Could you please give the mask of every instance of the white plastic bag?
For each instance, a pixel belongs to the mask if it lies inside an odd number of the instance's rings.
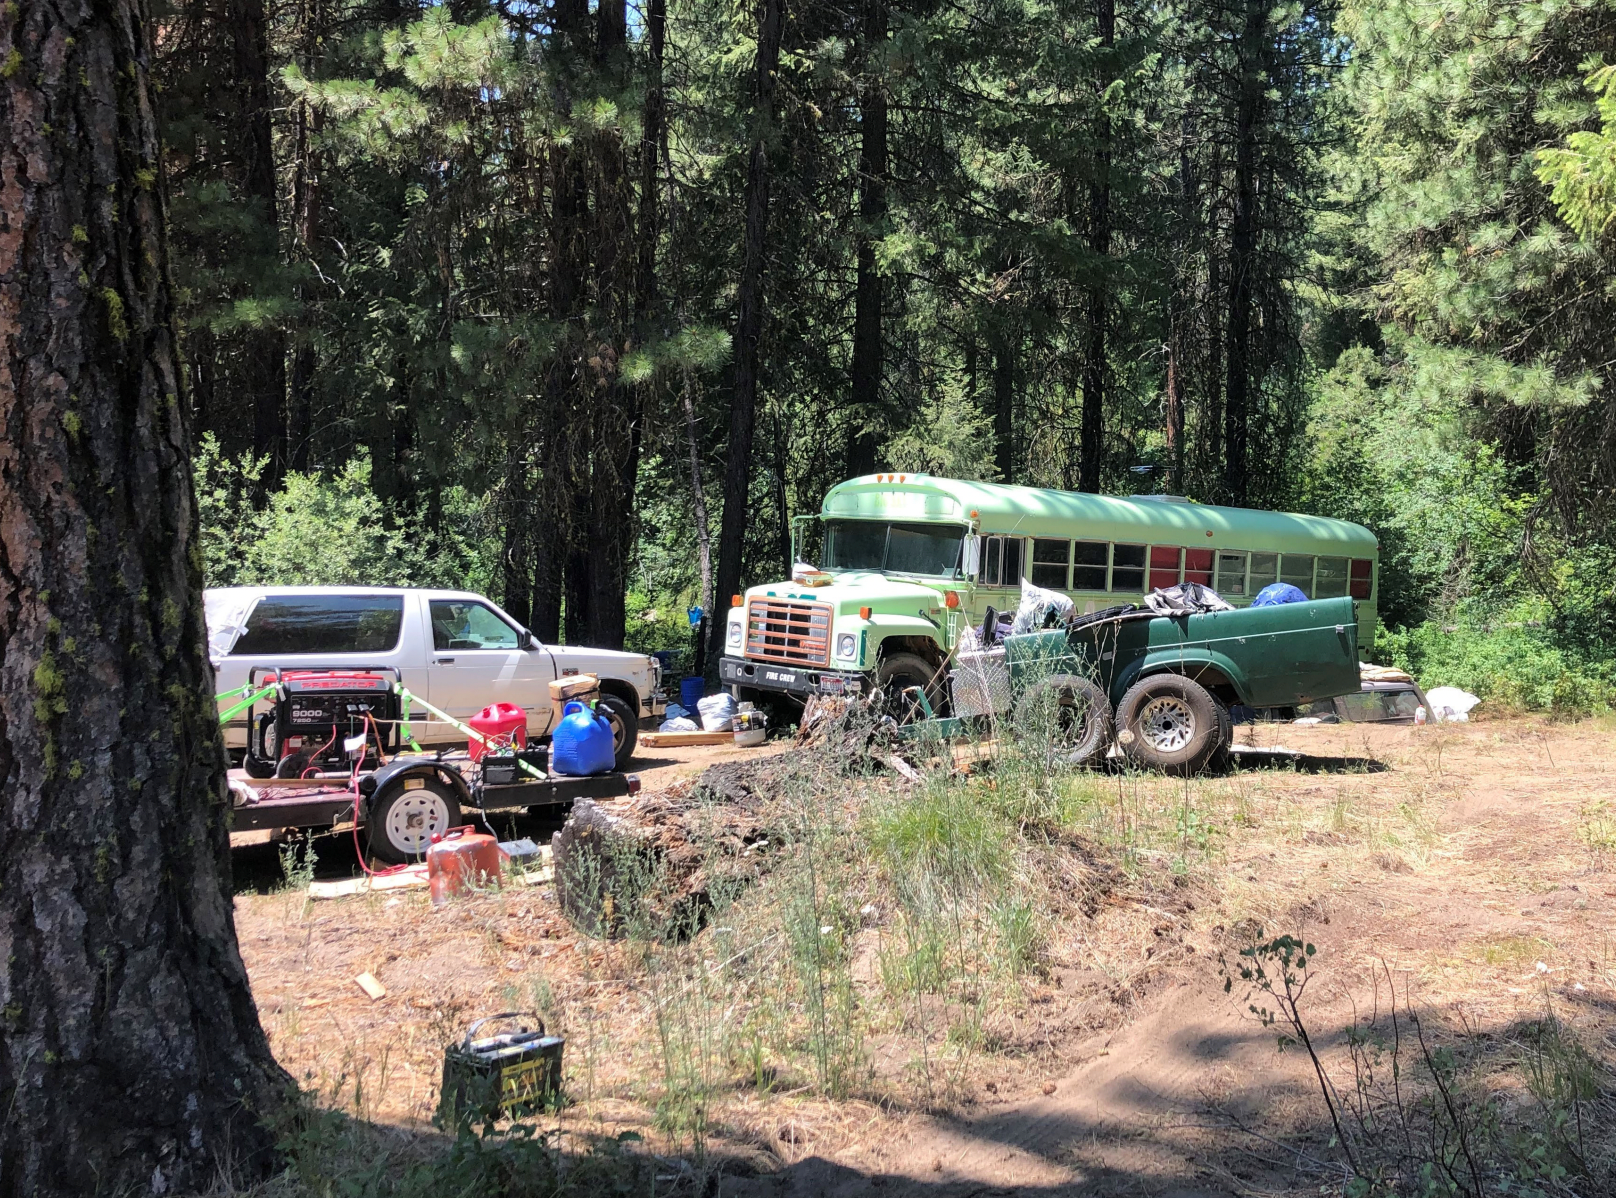
[[[696,722],[683,715],[678,715],[665,720],[659,727],[659,732],[693,732],[701,730]]]
[[[733,695],[724,692],[703,698],[697,703],[703,730],[710,732],[730,731],[739,706]]]
[[[1064,594],[1035,586],[1023,579],[1021,590],[1022,597],[1013,620],[1012,634],[1022,634],[1042,628],[1048,614],[1051,610],[1064,619],[1076,610],[1073,600]]]
[[[1443,686],[1426,691],[1426,698],[1433,713],[1438,721],[1457,722],[1468,722],[1468,714],[1480,701],[1478,697],[1455,687]]]

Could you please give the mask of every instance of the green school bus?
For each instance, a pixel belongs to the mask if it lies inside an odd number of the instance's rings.
[[[963,628],[983,621],[987,608],[1015,611],[1024,581],[1069,595],[1087,613],[1139,600],[1150,590],[1192,581],[1211,587],[1232,604],[1242,607],[1271,582],[1291,583],[1313,599],[1349,596],[1357,601],[1358,642],[1366,654],[1374,642],[1379,546],[1369,529],[1330,518],[1200,504],[1169,496],[1118,497],[886,472],[842,482],[827,492],[818,517],[799,517],[793,529],[794,558],[814,542],[818,561],[798,564],[790,580],[753,587],[732,599],[719,677],[739,698],[766,691],[796,696],[921,685],[940,699],[945,666]]]

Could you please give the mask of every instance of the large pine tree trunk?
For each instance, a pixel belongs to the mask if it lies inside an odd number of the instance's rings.
[[[208,1187],[228,1165],[238,1183],[264,1174],[273,1143],[262,1123],[289,1083],[270,1056],[234,937],[223,755],[207,665],[188,429],[174,342],[144,10],[138,0],[52,6],[25,0],[0,11],[0,166],[0,504],[0,954],[0,1195],[180,1192]]]
[[[1243,506],[1248,490],[1247,440],[1251,378],[1251,332],[1257,227],[1256,160],[1265,82],[1260,64],[1267,20],[1267,0],[1248,0],[1239,47],[1239,87],[1235,117],[1235,195],[1230,247],[1224,428],[1224,501]]]
[[[995,461],[1000,482],[1011,483],[1015,482],[1014,406],[1015,350],[1008,334],[1001,330],[995,336],[992,382],[993,388],[993,421],[995,444]]]
[[[763,317],[763,280],[769,206],[768,143],[772,134],[774,96],[785,18],[785,0],[761,0],[755,61],[753,131],[745,193],[743,261],[738,293],[733,391],[720,539],[717,587],[719,598],[739,592],[745,536],[750,516],[749,503],[759,366],[759,346]],[[709,672],[715,671],[724,647],[725,621],[712,621]]]
[[[1089,198],[1089,247],[1095,259],[1095,280],[1087,290],[1087,340],[1082,385],[1079,490],[1093,492],[1100,490],[1103,449],[1107,339],[1109,312],[1109,258],[1111,250],[1112,223],[1110,182],[1112,130],[1109,114],[1102,110],[1096,116],[1093,170]],[[1115,0],[1098,0],[1095,15],[1100,45],[1108,50],[1115,45]],[[1107,81],[1102,74],[1101,91]]]
[[[884,363],[882,317],[885,283],[876,265],[875,245],[881,236],[888,203],[888,100],[883,75],[888,16],[886,0],[864,0],[863,27],[864,78],[859,93],[861,146],[859,175],[860,227],[857,243],[855,308],[850,390],[855,420],[861,422],[851,441],[847,467],[850,477],[873,472],[884,423],[880,393]]]

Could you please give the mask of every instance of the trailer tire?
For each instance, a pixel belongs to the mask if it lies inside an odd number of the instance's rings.
[[[1078,675],[1056,674],[1033,683],[1021,696],[1016,706],[1015,725],[1018,738],[1030,744],[1045,746],[1048,764],[1087,766],[1103,759],[1112,739],[1112,708],[1103,690],[1094,682]]]
[[[614,740],[614,769],[621,772],[633,757],[637,745],[638,727],[637,715],[626,701],[614,694],[603,692],[596,702],[596,711],[607,719],[612,728]]]
[[[885,710],[900,724],[909,724],[925,718],[925,712],[912,700],[905,697],[903,692],[912,687],[921,687],[935,714],[941,715],[944,689],[939,670],[916,653],[898,652],[885,655],[877,666],[874,676],[874,686],[883,693]]]
[[[396,780],[371,802],[367,825],[369,849],[372,856],[391,865],[422,860],[434,836],[441,836],[450,829],[460,825],[461,810],[457,794],[439,779],[413,775]],[[422,786],[407,789],[404,782],[422,780]]]
[[[1180,674],[1166,673],[1145,677],[1128,689],[1119,705],[1116,721],[1125,735],[1118,736],[1129,759],[1140,766],[1183,777],[1199,773],[1226,743],[1229,725],[1218,716],[1216,699],[1200,684]]]

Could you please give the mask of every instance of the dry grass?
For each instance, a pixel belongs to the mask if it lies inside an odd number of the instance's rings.
[[[705,1153],[772,1169],[812,1156],[859,1169],[926,1175],[935,1111],[967,1118],[1042,1102],[1046,1092],[1175,986],[1215,980],[1217,958],[1255,927],[1298,930],[1320,943],[1327,973],[1314,999],[1320,1024],[1345,1023],[1382,968],[1407,981],[1420,1004],[1500,1034],[1551,1009],[1595,1056],[1610,1061],[1616,1025],[1615,777],[1605,727],[1515,721],[1429,728],[1295,727],[1241,729],[1249,744],[1280,742],[1309,756],[1295,762],[1269,757],[1225,776],[1186,781],[1125,773],[1028,779],[984,772],[935,792],[875,780],[848,783],[835,804],[817,809],[812,872],[782,867],[688,944],[600,943],[576,934],[543,888],[513,887],[434,909],[420,891],[307,904],[299,892],[238,897],[237,929],[276,1057],[326,1106],[399,1129],[425,1129],[434,1109],[443,1046],[479,1013],[534,1007],[566,1038],[570,1106],[551,1125],[579,1134],[641,1133],[664,1153]],[[350,979],[368,969],[389,988],[372,1003]],[[1208,1070],[1205,1091],[1228,1091],[1230,1078]],[[972,809],[995,813],[976,829]],[[992,848],[1010,825],[1014,844]]]

